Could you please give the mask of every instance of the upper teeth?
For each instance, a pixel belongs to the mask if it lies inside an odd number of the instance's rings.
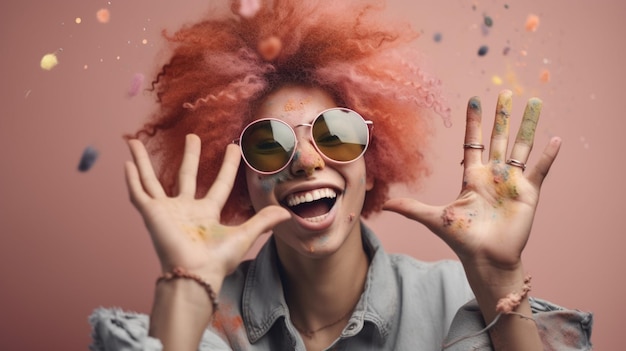
[[[304,203],[309,202],[315,201],[324,198],[336,198],[336,192],[329,188],[325,188],[321,189],[318,189],[296,195],[290,195],[286,200],[287,205],[291,207]]]

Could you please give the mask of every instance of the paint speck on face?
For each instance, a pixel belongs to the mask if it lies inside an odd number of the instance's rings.
[[[298,100],[293,99],[289,99],[285,104],[283,108],[284,111],[287,112],[295,111],[299,110],[303,110],[305,106],[306,105],[312,101],[312,97],[309,96]]]
[[[441,42],[442,38],[442,34],[439,32],[435,32],[433,36],[433,40],[438,43],[439,42]]]
[[[348,218],[349,222],[352,222],[355,218],[356,217],[354,213],[350,213]]]
[[[329,236],[327,235],[322,235],[318,240],[318,244],[321,246],[325,245],[329,240]]]
[[[262,189],[266,194],[272,192],[277,184],[280,184],[291,178],[287,170],[282,171],[275,174],[265,176],[261,175],[258,176],[259,181]]]
[[[297,154],[298,158],[292,161],[292,165],[300,172],[304,171],[307,176],[311,176],[315,170],[322,169],[325,165],[321,155],[318,152],[312,145],[307,142],[302,142],[298,148]]]
[[[270,193],[273,189],[276,183],[275,182],[273,178],[269,177],[264,178],[260,177],[259,178],[261,186],[261,187],[264,193]]]

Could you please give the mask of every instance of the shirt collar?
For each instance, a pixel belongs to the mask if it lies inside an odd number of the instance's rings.
[[[250,343],[254,343],[265,335],[280,317],[289,318],[288,308],[285,300],[278,267],[278,259],[274,240],[271,236],[250,266],[246,277],[242,299],[242,315]],[[365,249],[369,251],[371,260],[363,293],[354,311],[349,323],[359,326],[353,332],[357,333],[362,327],[364,322],[372,322],[383,339],[388,336],[398,304],[397,295],[398,287],[389,257],[384,251],[380,242],[373,232],[361,221],[361,231]]]

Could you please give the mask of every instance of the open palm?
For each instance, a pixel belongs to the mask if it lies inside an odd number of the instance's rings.
[[[142,216],[150,235],[161,264],[163,272],[169,272],[175,267],[180,267],[205,277],[223,278],[227,273],[233,270],[260,234],[271,229],[278,223],[289,218],[289,212],[277,206],[268,207],[258,213],[243,224],[236,226],[225,226],[220,223],[220,212],[232,189],[241,158],[237,145],[228,145],[220,172],[205,197],[195,199],[197,173],[200,154],[200,139],[195,135],[191,134],[186,137],[185,151],[178,177],[178,195],[171,197],[167,195],[155,174],[148,155],[142,143],[137,140],[130,140],[129,145],[134,162],[129,161],[126,165],[126,178],[131,200]]]
[[[510,157],[506,158],[508,144],[509,122],[512,100],[510,91],[504,91],[499,94],[491,140],[488,161],[483,163],[482,156],[483,147],[481,133],[482,113],[479,99],[475,97],[469,100],[464,148],[464,168],[462,188],[459,197],[449,204],[442,206],[431,206],[409,198],[391,199],[385,205],[385,209],[397,212],[424,224],[447,243],[452,248],[462,261],[488,265],[506,269],[513,268],[520,263],[520,257],[528,239],[539,198],[540,187],[557,155],[560,145],[560,139],[554,137],[547,146],[535,166],[524,172],[534,139],[535,130],[542,104],[539,99],[530,99],[527,104],[519,131],[512,149]]]

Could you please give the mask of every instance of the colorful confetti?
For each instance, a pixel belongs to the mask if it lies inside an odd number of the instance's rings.
[[[108,9],[104,8],[99,10],[98,10],[96,14],[97,21],[104,24],[109,22],[110,20],[110,12]]]
[[[129,88],[128,95],[129,97],[133,97],[137,95],[141,90],[145,78],[143,74],[139,73],[135,73],[137,74],[134,74],[131,80],[130,90]]]
[[[484,18],[484,25],[488,27],[492,27],[493,25],[493,19],[489,16],[485,15]]]
[[[550,81],[551,75],[549,70],[547,69],[543,69],[540,74],[540,81],[543,83],[547,83]]]
[[[40,62],[40,67],[45,70],[50,70],[54,68],[54,67],[58,65],[58,59],[56,55],[56,53],[50,53],[43,56]]]
[[[477,53],[480,56],[485,56],[488,52],[489,49],[488,46],[485,45],[481,45]]]
[[[247,18],[251,18],[255,16],[256,14],[260,9],[260,0],[241,0],[241,4],[239,10],[239,14],[243,17]]]
[[[494,85],[499,86],[503,84],[503,82],[502,78],[496,75],[494,75],[491,80]]]
[[[79,17],[78,16],[75,20],[76,25],[77,24],[80,24],[82,21],[83,20]]]
[[[529,14],[526,21],[525,26],[526,31],[530,32],[534,32],[537,30],[540,21],[538,16],[533,14]]]
[[[92,168],[96,161],[98,157],[98,152],[95,148],[91,146],[87,146],[83,152],[78,166],[78,170],[81,172],[86,172]]]
[[[258,51],[263,59],[267,61],[271,61],[275,59],[275,58],[279,56],[282,49],[282,42],[279,38],[275,36],[271,36],[260,41],[258,45]]]

